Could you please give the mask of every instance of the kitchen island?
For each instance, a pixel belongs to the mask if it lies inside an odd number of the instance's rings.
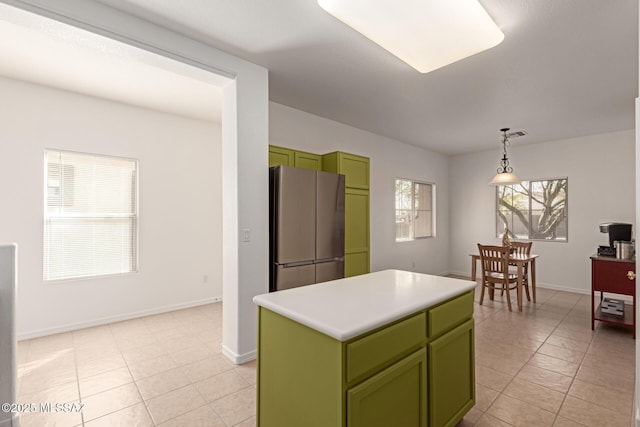
[[[261,427],[355,427],[420,426],[439,427],[455,425],[475,403],[473,320],[473,294],[475,282],[396,270],[378,272],[256,296],[253,301],[259,306],[258,357],[258,392],[257,425]]]

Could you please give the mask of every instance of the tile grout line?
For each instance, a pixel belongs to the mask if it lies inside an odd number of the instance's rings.
[[[565,402],[573,384],[584,359],[588,350],[593,340],[593,334],[590,340],[589,345],[580,360],[580,363],[578,363],[578,368],[572,378],[566,393],[563,393],[563,397],[558,409],[554,417],[553,425],[555,425],[558,418],[561,410]],[[571,308],[558,324],[552,331],[542,344],[546,343],[550,336],[557,330],[559,325],[564,321],[575,308],[579,302],[583,298],[579,298],[573,305]],[[572,421],[579,422],[576,420],[570,420]]]
[[[515,379],[516,377],[538,352],[539,350],[558,327],[567,317],[571,311],[575,308],[580,299],[578,299],[557,324],[553,329],[542,342],[533,353],[522,366],[511,378],[505,386],[498,394],[489,407],[482,413],[487,413],[489,409],[493,406],[500,396],[504,395],[539,409],[546,411],[546,410],[538,407],[520,399],[506,395],[504,392]],[[568,393],[569,388],[566,393],[563,393],[563,400],[558,410],[554,415],[553,425],[556,421],[560,410]],[[534,311],[540,310],[541,306],[545,304],[543,302],[541,305],[535,307]],[[501,309],[491,314],[493,315],[500,312],[506,310],[502,307]],[[497,418],[501,421],[511,425],[513,425],[500,418]],[[548,388],[544,386],[540,385],[541,387]],[[573,384],[573,380],[574,376],[572,379]],[[547,412],[552,413],[548,411]]]

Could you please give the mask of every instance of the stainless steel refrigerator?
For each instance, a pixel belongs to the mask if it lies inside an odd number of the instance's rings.
[[[282,290],[340,278],[344,277],[344,234],[345,212],[345,176],[338,174],[284,166],[270,167],[270,291]]]

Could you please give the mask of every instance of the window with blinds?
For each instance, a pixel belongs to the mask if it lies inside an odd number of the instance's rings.
[[[137,271],[137,226],[138,220],[137,179],[138,169],[136,160],[56,150],[45,150],[44,266],[44,280],[54,280],[91,277],[132,272]]]

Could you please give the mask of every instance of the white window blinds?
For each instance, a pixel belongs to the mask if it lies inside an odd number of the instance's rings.
[[[137,160],[53,150],[45,150],[45,201],[44,224],[44,279],[49,280],[88,277],[137,271]]]

